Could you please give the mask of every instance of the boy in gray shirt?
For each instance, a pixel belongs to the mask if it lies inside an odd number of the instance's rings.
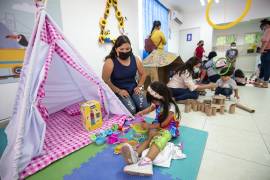
[[[237,60],[238,55],[238,51],[236,47],[236,43],[234,42],[232,42],[231,45],[230,49],[226,51],[226,58],[231,62],[233,67],[235,68],[236,58]]]
[[[227,70],[227,68],[225,68],[221,70],[220,75],[221,73],[221,78],[217,81],[216,86],[217,87],[215,91],[215,95],[219,95],[220,94],[226,96],[228,99],[233,93],[234,90],[234,95],[238,100],[239,98],[238,89],[235,80],[232,79],[231,76],[233,74],[233,70]]]

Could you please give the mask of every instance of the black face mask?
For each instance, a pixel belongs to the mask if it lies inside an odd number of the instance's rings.
[[[119,56],[118,57],[122,60],[126,60],[132,55],[132,51],[131,50],[128,52],[119,52]]]

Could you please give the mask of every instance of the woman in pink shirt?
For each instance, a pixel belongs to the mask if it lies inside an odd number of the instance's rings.
[[[198,90],[210,89],[215,87],[215,84],[208,84],[204,85],[204,84],[199,85],[194,83],[193,78],[192,78],[194,74],[199,68],[201,64],[198,58],[196,57],[192,57],[183,65],[178,68],[173,76],[167,85],[170,89],[172,93],[172,94],[176,101],[190,99],[197,99],[199,95],[197,91]]]
[[[260,29],[261,28],[263,32],[263,35],[261,41],[262,42],[261,49],[261,66],[259,78],[258,82],[255,85],[258,87],[264,88],[268,88],[268,84],[270,76],[270,20],[266,19],[265,19],[261,21]]]

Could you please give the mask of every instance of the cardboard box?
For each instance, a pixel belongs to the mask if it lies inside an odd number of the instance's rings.
[[[146,90],[151,83],[152,82],[157,81],[162,82],[166,84],[169,82],[170,77],[177,67],[178,67],[183,64],[183,63],[182,59],[178,56],[172,53],[159,50],[154,50],[149,56],[144,59],[143,64],[147,75],[144,86]]]
[[[86,130],[91,131],[92,131],[101,127],[102,127],[103,122],[102,117],[101,107],[99,102],[94,100],[91,100],[84,103],[82,103],[80,108],[82,116],[81,114],[81,116],[82,122]]]

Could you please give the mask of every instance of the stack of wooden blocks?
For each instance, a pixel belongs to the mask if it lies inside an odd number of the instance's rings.
[[[196,100],[187,100],[185,104],[185,112],[188,113],[192,110],[195,112],[200,111],[204,113],[206,113],[207,116],[215,116],[218,111],[220,114],[224,114],[225,110],[225,101],[226,97],[224,96],[214,96],[212,100],[205,100],[202,102],[200,102]],[[233,114],[235,111],[236,106],[235,104],[231,104],[229,109],[229,113]]]

